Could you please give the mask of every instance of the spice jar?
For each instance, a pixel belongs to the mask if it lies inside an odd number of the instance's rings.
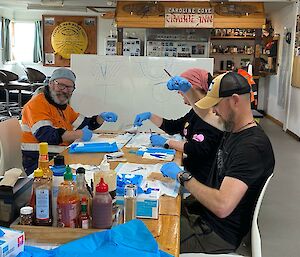
[[[137,192],[137,188],[136,186],[132,184],[129,184],[125,186],[124,199],[124,222],[126,222],[136,218],[136,204]]]
[[[20,225],[32,225],[33,223],[33,208],[29,206],[25,206],[27,207],[22,207],[20,210]]]

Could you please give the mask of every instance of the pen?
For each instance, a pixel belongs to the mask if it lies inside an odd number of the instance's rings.
[[[166,155],[162,154],[149,153],[151,154],[149,155],[157,158],[165,159],[166,157]]]
[[[165,69],[163,69],[170,78],[172,78],[171,74]]]
[[[150,128],[150,133],[152,136],[152,130]]]
[[[167,75],[171,78],[173,78],[173,76],[165,69],[163,69]],[[179,86],[178,81],[176,79],[174,80],[175,84]]]

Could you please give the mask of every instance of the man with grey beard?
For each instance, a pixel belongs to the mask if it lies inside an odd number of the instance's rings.
[[[40,142],[47,142],[49,145],[49,158],[63,151],[67,145],[78,139],[82,141],[89,141],[92,136],[92,131],[100,127],[105,122],[115,122],[118,116],[112,112],[103,112],[98,115],[90,117],[86,117],[77,112],[75,112],[69,104],[70,99],[73,93],[76,88],[75,84],[76,78],[75,74],[70,70],[65,68],[60,68],[53,71],[48,83],[42,92],[36,95],[24,106],[22,114],[22,144],[21,144],[23,159],[23,164],[25,172],[29,175],[37,168]]]
[[[242,239],[249,231],[253,214],[257,200],[263,186],[267,179],[273,172],[275,161],[272,146],[267,136],[259,125],[255,121],[252,114],[250,104],[250,86],[247,80],[241,75],[235,72],[227,72],[216,77],[210,85],[207,95],[192,106],[201,110],[212,110],[223,123],[226,130],[217,151],[214,162],[208,176],[206,184],[200,183],[188,172],[183,170],[173,162],[164,164],[161,169],[163,175],[176,179],[191,193],[191,197],[182,202],[182,213],[180,221],[180,252],[226,253],[236,251]],[[168,89],[173,90],[181,90],[190,99],[191,84],[181,77],[175,77],[168,81]]]

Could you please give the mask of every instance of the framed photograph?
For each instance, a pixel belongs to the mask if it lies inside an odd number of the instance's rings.
[[[84,21],[84,25],[89,26],[94,26],[96,23],[96,18],[85,18]]]
[[[55,63],[55,54],[53,53],[45,53],[45,64],[52,65],[56,64]]]
[[[55,24],[55,18],[53,17],[48,17],[44,18],[44,25],[51,25],[51,26]]]

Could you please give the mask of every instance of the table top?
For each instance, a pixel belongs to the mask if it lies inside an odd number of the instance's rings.
[[[160,197],[159,216],[158,220],[152,219],[142,219],[157,241],[161,250],[163,250],[175,256],[179,256],[180,236],[180,196],[174,198],[166,196]],[[65,164],[71,164],[78,163],[92,165],[99,165],[103,159],[104,153],[80,153],[70,154],[67,149],[61,153],[65,158]],[[133,148],[126,148],[125,145],[122,149],[124,156],[127,160],[127,162],[135,163],[148,164],[153,164],[164,161],[155,160],[149,159],[145,159],[134,154],[128,152]],[[177,151],[174,160],[174,161],[180,165],[182,161],[182,153]],[[115,169],[119,162],[111,162],[111,168]],[[111,134],[111,137],[115,136],[117,134]],[[103,135],[106,137],[108,135]]]

